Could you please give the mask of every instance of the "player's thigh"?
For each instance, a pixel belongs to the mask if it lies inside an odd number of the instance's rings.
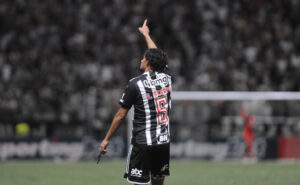
[[[154,185],[163,185],[164,183],[164,177],[155,177],[151,176],[151,184]]]
[[[159,145],[152,148],[150,153],[151,167],[151,176],[154,177],[160,177],[169,176],[169,170],[170,152],[170,144],[162,144],[164,145]]]
[[[146,184],[150,182],[150,179],[149,174],[150,170],[149,155],[146,147],[142,146],[133,146],[131,149],[127,163],[126,169],[124,177],[127,178],[128,182],[138,184]]]

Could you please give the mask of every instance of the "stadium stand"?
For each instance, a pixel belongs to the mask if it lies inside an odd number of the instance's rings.
[[[166,0],[156,1],[92,0],[87,1],[77,0],[53,0],[49,1],[27,0],[2,0],[0,9],[0,122],[14,122],[26,120],[53,122],[91,122],[100,132],[111,119],[122,89],[130,78],[138,74],[137,69],[145,47],[138,33],[137,27],[141,24],[144,18],[148,17],[154,39],[159,40],[160,47],[168,53],[170,73],[176,76],[173,90],[232,91],[300,91],[300,14],[299,10],[300,2],[296,0],[276,0],[272,1],[256,0],[222,0],[218,1],[204,0],[176,1]],[[269,114],[273,114],[289,116],[291,107],[300,107],[299,103],[274,104]],[[209,109],[204,113],[203,120],[216,110],[211,104]],[[230,109],[222,108],[226,112]]]

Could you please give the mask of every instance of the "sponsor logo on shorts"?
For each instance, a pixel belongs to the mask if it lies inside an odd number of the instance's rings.
[[[140,177],[142,176],[142,170],[137,170],[139,169],[135,168],[131,170],[131,176]]]
[[[167,163],[166,165],[165,165],[161,168],[161,172],[163,172],[167,170],[168,170],[169,166]]]

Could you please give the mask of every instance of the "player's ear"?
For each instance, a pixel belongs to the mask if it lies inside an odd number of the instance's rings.
[[[146,66],[150,66],[150,62],[147,60],[145,60],[146,64]]]

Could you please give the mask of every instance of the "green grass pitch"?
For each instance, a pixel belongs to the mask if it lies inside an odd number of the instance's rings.
[[[287,164],[275,162],[262,162],[254,164],[243,164],[236,162],[212,162],[192,160],[190,161],[172,160],[170,165],[171,167],[171,176],[166,178],[165,185],[300,185],[300,163]],[[96,161],[69,163],[65,162],[59,163],[35,161],[26,161],[4,162],[0,162],[0,185],[123,185],[130,184],[122,177],[126,161],[105,160],[96,165]]]

